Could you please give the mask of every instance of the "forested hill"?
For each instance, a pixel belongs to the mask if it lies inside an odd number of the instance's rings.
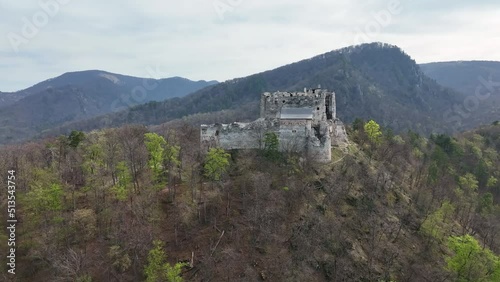
[[[104,114],[121,110],[151,101],[162,101],[169,98],[181,97],[215,83],[214,81],[192,81],[184,78],[176,77],[161,79],[151,79],[127,76],[97,70],[66,73],[58,77],[41,82],[24,90],[12,93],[0,93],[0,144],[12,143],[31,138],[45,130],[70,122],[89,118]]]
[[[290,152],[281,153],[273,149],[227,152],[215,148],[206,154],[200,150],[199,129],[183,123],[176,127],[160,126],[150,133],[144,126],[127,126],[88,133],[78,132],[39,142],[0,148],[0,171],[12,171],[16,185],[16,279],[20,281],[146,281],[187,281],[500,281],[500,126],[499,122],[457,136],[433,135],[428,139],[410,131],[397,136],[385,127],[381,133],[372,122],[367,123],[358,119],[347,131],[351,142],[346,151],[333,148],[332,163],[321,164]],[[1,214],[1,242],[8,242],[7,212]],[[7,211],[7,198],[11,193],[0,193],[0,209]],[[0,244],[0,253],[9,254],[8,244]],[[1,256],[0,263],[5,270],[7,256]],[[1,271],[0,277],[7,279],[6,271]]]
[[[493,82],[496,89],[500,83],[500,62],[490,61],[453,61],[451,62],[440,62],[424,64],[419,64],[425,74],[434,79],[443,86],[449,87],[465,94],[470,95],[474,94],[478,85],[485,88],[489,85],[484,85],[485,82]]]
[[[252,115],[241,113],[244,118],[255,118],[258,113],[257,102],[261,93],[267,91],[296,91],[320,85],[337,93],[337,109],[339,117],[348,123],[358,117],[375,119],[385,126],[389,126],[398,131],[410,129],[427,134],[434,131],[446,131],[448,127],[443,121],[443,111],[452,104],[463,101],[463,95],[441,86],[423,74],[417,64],[398,47],[381,43],[372,43],[337,50],[272,70],[242,78],[238,78],[203,89],[183,98],[171,99],[163,102],[141,105],[125,111],[96,118],[81,122],[69,124],[51,133],[67,133],[74,129],[87,130],[109,126],[118,126],[129,123],[156,124],[194,114],[220,111],[230,109],[234,110],[244,105],[253,105]]]
[[[425,74],[434,79],[440,84],[451,88],[468,96],[462,103],[452,106],[455,108],[454,115],[450,118],[459,121],[464,128],[469,128],[477,126],[480,124],[488,124],[500,118],[500,62],[488,61],[458,61],[456,62],[443,62],[424,64],[420,65]]]
[[[100,87],[108,87],[113,86],[117,89],[104,89],[111,92],[108,95],[112,96],[119,92],[119,94],[130,94],[135,87],[143,86],[147,90],[147,96],[142,98],[145,102],[150,101],[160,101],[174,97],[181,97],[207,86],[212,85],[217,83],[217,81],[192,81],[183,77],[156,78],[157,74],[155,70],[150,70],[155,77],[143,78],[119,74],[98,70],[85,70],[65,73],[59,76],[45,80],[25,89],[14,92],[0,92],[0,108],[8,106],[24,98],[34,95],[43,95],[43,91],[67,86],[80,87],[87,87],[87,90],[97,89]],[[134,101],[133,97],[129,97],[133,100],[128,102],[134,105],[143,101]],[[123,103],[116,106],[130,106],[123,101],[119,101]],[[88,93],[92,97],[99,93]],[[109,86],[103,82],[110,82]],[[108,107],[111,105],[105,105],[102,107]]]

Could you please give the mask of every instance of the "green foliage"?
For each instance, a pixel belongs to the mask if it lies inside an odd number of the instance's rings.
[[[149,158],[148,165],[152,170],[156,181],[161,182],[164,180],[165,172],[174,168],[180,165],[180,161],[179,157],[180,151],[180,147],[176,145],[170,144],[161,136],[155,133],[145,133],[145,142],[147,149],[149,153]]]
[[[439,174],[439,168],[436,162],[432,162],[428,169],[428,181],[430,184],[434,184],[437,182]]]
[[[265,139],[264,141],[265,145],[265,149],[271,151],[277,151],[279,147],[279,143],[278,136],[273,132],[269,132],[265,133]]]
[[[365,121],[364,123],[363,119],[357,118],[353,121],[352,126],[353,130],[358,131],[364,129]]]
[[[177,263],[173,266],[171,266],[168,264],[166,273],[167,281],[170,282],[182,282],[183,280],[181,276],[180,276],[183,267],[189,265],[186,263]]]
[[[460,156],[464,153],[463,152],[455,140],[454,140],[449,136],[443,134],[439,134],[437,135],[433,134],[432,136],[431,134],[431,140],[437,145],[442,148],[445,153],[449,156]]]
[[[126,200],[129,194],[129,186],[132,180],[129,170],[125,162],[122,161],[117,164],[116,169],[116,173],[118,181],[117,182],[115,188],[114,186],[114,191],[117,199],[122,201]]]
[[[95,237],[97,230],[97,218],[94,210],[90,209],[78,209],[73,212],[73,217],[71,221],[72,226],[77,233],[77,236],[85,240],[89,240]]]
[[[422,139],[423,139],[418,133],[410,130],[408,130],[408,134],[407,132],[410,142],[411,146],[414,147],[419,147]]]
[[[85,148],[84,161],[83,167],[86,173],[90,175],[94,175],[95,174],[101,169],[104,167],[104,153],[102,147],[98,144],[91,144],[91,145]]]
[[[460,187],[466,191],[476,191],[478,188],[478,181],[474,175],[470,173],[467,173],[463,176],[459,177],[459,183]]]
[[[220,181],[223,175],[229,167],[229,162],[230,154],[226,152],[220,148],[211,148],[207,154],[205,163],[204,168],[205,172],[205,176],[214,181]]]
[[[471,173],[467,173],[463,176],[459,177],[458,183],[460,187],[455,189],[455,194],[457,198],[456,204],[461,215],[460,220],[463,228],[467,228],[470,221],[471,213],[470,211],[479,208],[477,207],[478,193],[478,182],[475,176]]]
[[[386,141],[387,140],[393,141],[393,139],[395,136],[394,131],[390,128],[386,128],[383,133],[383,137]]]
[[[485,161],[486,160],[481,159],[477,165],[474,173],[477,178],[478,182],[480,187],[484,187],[488,184],[487,183],[489,177],[489,174],[488,167]]]
[[[115,245],[110,247],[110,249],[108,253],[108,257],[111,259],[113,267],[120,272],[124,272],[129,269],[132,264],[132,262],[129,256],[126,252],[122,250],[120,246]]]
[[[299,156],[295,155],[290,155],[290,156],[286,158],[285,162],[286,166],[288,169],[288,174],[290,175],[294,175],[299,174],[303,172],[303,169],[300,164],[300,160]]]
[[[479,213],[487,214],[491,214],[491,213],[493,210],[493,200],[494,202],[493,195],[490,193],[486,193],[480,198],[479,203],[477,208]]]
[[[177,166],[181,163],[179,158],[180,150],[180,146],[174,145],[169,145],[167,144],[166,148],[164,151],[164,160],[166,160],[166,162],[171,163],[175,166]]]
[[[279,140],[277,134],[273,132],[266,132],[265,135],[264,141],[265,147],[264,151],[266,158],[275,161],[280,159],[279,144]]]
[[[145,141],[146,147],[149,153],[149,160],[148,165],[152,170],[156,179],[156,180],[160,180],[164,170],[163,166],[164,148],[167,143],[163,137],[155,133],[145,133]]]
[[[96,192],[102,189],[102,183],[103,182],[99,183],[107,169],[105,162],[105,156],[102,144],[97,141],[94,143],[87,144],[83,148],[83,161],[82,168],[85,175],[86,184],[85,191],[92,189]],[[97,138],[99,138],[97,133],[93,137],[97,134]]]
[[[486,163],[487,163],[490,168],[492,164],[492,162],[498,161],[498,153],[495,149],[490,147],[486,147],[484,151],[484,155],[486,159]]]
[[[469,149],[472,154],[477,158],[479,159],[482,158],[482,153],[481,148],[476,145],[472,144],[473,145],[470,145]]]
[[[75,281],[78,282],[92,282],[92,278],[89,274],[85,274],[83,275],[82,275],[78,277],[77,277]]]
[[[68,145],[73,148],[77,148],[80,143],[85,139],[85,135],[83,132],[79,131],[72,131],[68,137]]]
[[[177,167],[181,164],[180,155],[180,146],[175,145],[167,143],[163,152],[163,157],[164,165],[167,169],[172,170]]]
[[[393,142],[399,145],[404,145],[405,143],[404,139],[399,135],[395,135],[392,139]]]
[[[371,120],[365,124],[364,127],[364,131],[365,131],[367,135],[369,140],[374,143],[377,144],[381,142],[382,133],[380,129],[380,125],[373,120]]]
[[[147,278],[146,279],[147,282],[167,281],[170,282],[182,282],[183,280],[180,275],[183,267],[187,265],[186,263],[176,263],[173,267],[166,261],[167,257],[163,249],[163,242],[156,240],[153,243],[153,249],[150,250],[148,256],[148,263],[145,268],[144,272]]]
[[[435,147],[433,151],[431,157],[431,159],[435,165],[443,170],[443,168],[447,167],[448,165],[449,159],[447,155],[441,147]]]
[[[492,188],[496,186],[498,182],[498,179],[492,176],[488,179],[487,183],[487,187],[490,188]]]
[[[500,281],[500,259],[492,252],[489,249],[481,247],[475,238],[469,235],[464,236],[452,236],[448,238],[448,247],[452,250],[454,254],[445,258],[447,265],[446,269],[455,275],[457,281]]]
[[[146,281],[150,282],[163,281],[162,277],[165,277],[164,271],[165,267],[166,255],[163,250],[163,243],[160,241],[153,241],[154,248],[149,251],[148,258],[148,265],[146,266],[144,271],[147,278]]]
[[[62,209],[62,201],[63,191],[60,184],[54,183],[47,187],[36,186],[38,185],[34,184],[32,190],[28,193],[28,197],[32,198],[33,200],[38,202],[38,206],[40,210],[45,209],[49,211],[58,211]]]
[[[30,191],[27,193],[25,198],[26,202],[26,209],[36,215],[40,215],[46,212],[60,211],[63,207],[63,191],[60,184],[57,179],[52,173],[51,171],[35,168],[33,172],[34,178],[30,186]]]
[[[427,217],[427,219],[422,223],[421,230],[426,234],[440,241],[444,240],[451,232],[453,225],[453,221],[452,217],[455,210],[455,208],[448,200],[442,203],[441,207]]]

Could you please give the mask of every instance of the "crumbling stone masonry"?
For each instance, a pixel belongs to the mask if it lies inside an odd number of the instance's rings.
[[[279,139],[281,151],[305,153],[309,157],[321,162],[329,162],[331,158],[331,147],[346,144],[347,138],[343,124],[336,117],[335,93],[319,88],[292,93],[288,92],[262,93],[260,107],[260,118],[250,123],[238,123],[224,124],[201,125],[201,143],[204,148],[219,147],[226,149],[263,149],[265,133],[275,132]]]

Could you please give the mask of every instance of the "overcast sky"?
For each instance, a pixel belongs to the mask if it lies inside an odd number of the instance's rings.
[[[456,60],[500,60],[500,2],[496,0],[363,0],[265,0],[141,0],[21,0],[0,0],[0,91],[15,91],[69,71],[96,69],[142,77],[161,77],[180,76],[195,80],[225,80],[264,71],[350,45],[366,42],[381,41],[399,46],[419,63]],[[43,9],[40,3],[48,3]]]

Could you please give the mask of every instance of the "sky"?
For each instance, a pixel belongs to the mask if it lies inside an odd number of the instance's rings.
[[[193,0],[178,1],[164,0],[85,0],[0,0],[0,92],[17,91],[66,72],[95,69],[139,77],[158,78],[180,76],[195,80],[226,80],[249,75],[278,67],[351,45],[378,41],[397,45],[419,63],[462,60],[500,60],[500,0],[363,0]]]

